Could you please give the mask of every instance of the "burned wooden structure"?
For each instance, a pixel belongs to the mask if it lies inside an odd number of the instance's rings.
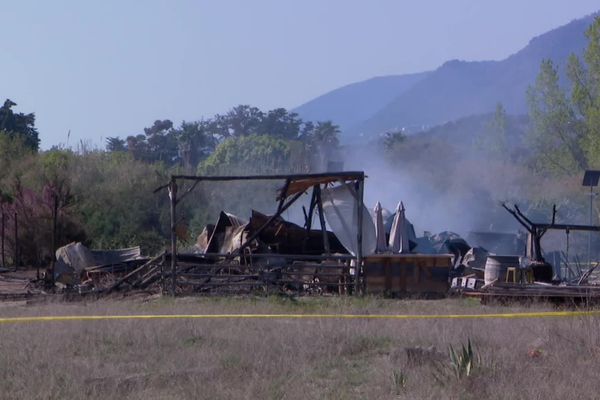
[[[363,256],[362,252],[364,172],[332,172],[331,173],[237,176],[204,176],[172,175],[168,183],[156,189],[155,194],[167,189],[170,200],[171,235],[170,250],[152,263],[142,266],[116,283],[113,289],[132,280],[139,284],[151,278],[161,281],[164,290],[171,294],[195,292],[209,292],[217,288],[222,292],[237,292],[244,288],[248,290],[318,290],[335,288],[338,293],[361,292]],[[256,181],[260,180],[282,181],[283,185],[278,191],[276,212],[269,216],[254,212],[250,222],[239,236],[240,244],[223,253],[217,247],[209,245],[203,254],[183,254],[178,251],[177,226],[177,207],[197,186],[199,182]],[[347,253],[327,229],[323,209],[322,188],[337,184],[349,186],[354,197],[356,224],[356,254]],[[282,213],[298,201],[301,196],[308,192],[312,192],[308,210],[303,208],[305,219],[302,239],[298,235],[300,227],[282,220]],[[287,247],[263,252],[253,251],[252,245],[259,239],[282,231],[295,232]],[[316,212],[320,222],[320,238],[323,251],[317,254],[299,250],[303,247],[297,241],[315,241],[315,232],[312,228],[312,221]]]
[[[527,246],[524,257],[512,256],[500,256],[500,258],[516,258],[516,264],[511,266],[505,265],[497,280],[486,282],[474,276],[457,277],[453,279],[452,286],[450,293],[479,298],[484,302],[491,301],[540,300],[561,303],[567,302],[576,303],[600,303],[600,285],[587,283],[587,279],[600,263],[592,264],[590,259],[587,271],[583,272],[579,278],[572,281],[559,279],[553,276],[553,266],[546,260],[542,247],[542,239],[549,230],[562,231],[566,233],[567,249],[569,245],[569,233],[574,232],[600,232],[600,226],[563,223],[556,223],[556,206],[553,207],[551,221],[543,223],[534,222],[525,215],[517,205],[510,207],[503,203],[503,208],[511,214],[528,232]],[[488,266],[489,261],[486,265],[486,274]]]

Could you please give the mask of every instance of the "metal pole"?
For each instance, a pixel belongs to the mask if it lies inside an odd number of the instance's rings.
[[[177,250],[176,223],[176,215],[177,193],[177,185],[176,180],[173,176],[169,185],[170,205],[171,229],[171,268],[172,278],[171,295],[175,297],[176,289],[176,272],[177,262],[176,258]]]
[[[589,221],[589,225],[592,226],[593,224],[593,186],[590,186],[590,208]],[[591,230],[588,235],[588,268],[591,268],[591,253],[592,235]]]
[[[358,220],[357,223],[358,227],[357,236],[357,252],[355,274],[355,292],[357,296],[360,292],[360,283],[361,270],[363,259],[362,251],[363,217],[363,208],[364,186],[364,178],[358,181],[357,216]]]

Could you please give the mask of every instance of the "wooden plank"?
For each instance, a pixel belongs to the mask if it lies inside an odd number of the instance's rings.
[[[117,288],[128,279],[154,263],[160,259],[166,253],[164,252],[163,252],[150,260],[146,263],[134,270],[127,274],[116,282],[111,286],[105,290],[106,293],[110,293],[112,291]]]

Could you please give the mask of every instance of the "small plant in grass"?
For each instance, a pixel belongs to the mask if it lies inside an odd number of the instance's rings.
[[[474,354],[470,339],[469,338],[466,347],[463,343],[460,350],[455,350],[450,344],[449,349],[450,359],[452,368],[456,377],[459,379],[466,376],[470,376],[472,372],[478,365],[480,360],[478,356]]]
[[[473,349],[470,339],[468,339],[466,347],[463,343],[460,349],[455,349],[451,344],[449,347],[449,353],[450,363],[437,365],[435,369],[434,378],[442,385],[446,383],[451,376],[455,377],[456,379],[460,379],[471,376],[476,369],[480,366],[481,362],[480,357]]]
[[[392,372],[392,385],[394,394],[399,395],[406,388],[407,380],[407,375],[402,370],[394,369]]]

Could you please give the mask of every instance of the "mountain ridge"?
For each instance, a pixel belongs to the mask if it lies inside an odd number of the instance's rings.
[[[426,76],[429,72],[420,73],[379,76],[348,84],[323,94],[294,109],[303,119],[316,121],[321,120],[332,120],[344,130],[368,118],[399,94]]]
[[[553,59],[563,77],[566,63],[570,53],[581,55],[587,44],[585,30],[599,13],[596,12],[533,37],[526,46],[499,61],[465,61],[456,59],[447,61],[435,70],[419,74],[397,75],[379,78],[377,89],[369,89],[372,80],[362,81],[333,90],[305,103],[294,110],[302,117],[319,116],[318,120],[329,119],[341,126],[343,141],[365,140],[388,131],[405,129],[419,131],[467,116],[492,112],[497,104],[502,103],[509,114],[527,114],[526,90],[534,83],[542,59]],[[351,119],[343,114],[353,107],[340,107],[340,103],[352,104],[355,108],[365,102],[350,96],[360,96],[361,91],[343,91],[345,87],[362,87],[362,92],[370,92],[370,107],[360,112],[353,110]],[[391,85],[385,96],[375,98],[389,78],[399,79],[407,76],[414,78],[402,80],[403,84],[396,86]],[[316,114],[307,110],[320,110]],[[396,96],[390,95],[396,89]]]

